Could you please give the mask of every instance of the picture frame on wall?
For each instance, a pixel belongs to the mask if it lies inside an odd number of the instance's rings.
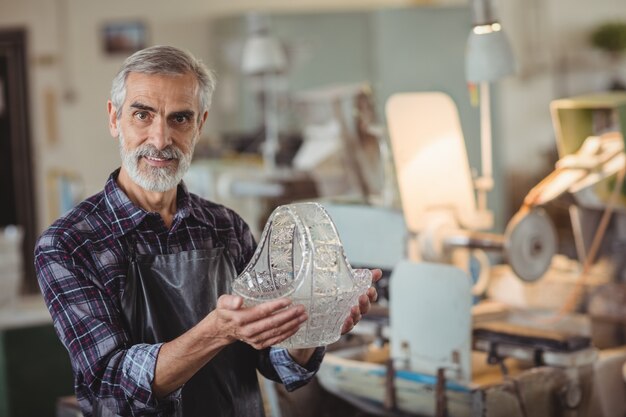
[[[105,23],[102,27],[102,31],[103,49],[106,54],[113,55],[126,55],[131,54],[147,46],[147,37],[145,24],[140,21],[126,21],[122,22],[113,22]]]

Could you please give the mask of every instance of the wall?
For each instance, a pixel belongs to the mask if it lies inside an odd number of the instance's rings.
[[[279,88],[292,94],[331,85],[352,84],[373,80],[373,60],[377,49],[372,44],[371,13],[366,11],[314,12],[282,12],[265,15],[272,34],[283,43],[287,51],[289,68],[279,82]],[[249,132],[259,128],[261,120],[260,110],[252,92],[254,86],[249,77],[242,75],[240,70],[243,47],[247,34],[246,18],[242,15],[211,19],[212,39],[216,45],[212,59],[218,74],[218,87],[214,111],[219,113],[219,124],[223,131]],[[281,103],[282,126],[288,128],[289,120],[296,118],[288,103]]]

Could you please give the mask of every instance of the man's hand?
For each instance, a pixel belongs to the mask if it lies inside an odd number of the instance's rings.
[[[296,333],[302,324],[308,318],[303,305],[286,308],[291,305],[291,301],[287,299],[281,299],[269,301],[250,308],[243,307],[243,298],[235,295],[222,295],[218,300],[216,309],[210,314],[214,315],[221,337],[226,338],[229,344],[239,339],[257,349],[262,349],[279,343]]]
[[[291,300],[281,299],[268,302],[249,308],[243,307],[243,298],[233,295],[223,295],[218,299],[216,308],[197,325],[177,338],[164,344],[159,351],[152,388],[156,396],[160,398],[186,383],[196,372],[222,350],[228,344],[240,340],[259,350],[281,342],[295,333],[307,318],[303,305],[286,308],[291,305]]]
[[[377,300],[377,292],[373,284],[377,282],[382,276],[382,272],[379,268],[372,270],[372,286],[368,289],[366,293],[361,295],[358,300],[360,305],[351,307],[350,315],[344,322],[341,333],[342,335],[351,331],[354,327],[361,319],[363,314],[365,314],[369,311],[371,304]]]

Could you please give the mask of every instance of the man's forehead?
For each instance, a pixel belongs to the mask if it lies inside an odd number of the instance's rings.
[[[134,72],[130,72],[126,81],[126,91],[125,104],[140,103],[147,105],[155,105],[163,103],[174,104],[177,106],[185,106],[190,107],[199,106],[199,89],[197,79],[190,73],[173,75],[161,74],[149,74]]]
[[[127,77],[127,81],[133,79],[138,80],[136,79],[149,78],[147,79],[156,78],[161,78],[174,81],[183,79],[196,81],[196,78],[192,72],[174,73],[143,72],[137,71],[129,71]]]

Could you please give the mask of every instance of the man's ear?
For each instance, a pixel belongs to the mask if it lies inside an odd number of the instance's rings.
[[[109,99],[107,103],[107,107],[109,118],[109,130],[111,135],[115,138],[119,137],[119,132],[117,114],[117,109]]]
[[[199,124],[198,131],[198,135],[200,135],[200,134],[208,116],[208,111],[205,111],[202,116]]]

